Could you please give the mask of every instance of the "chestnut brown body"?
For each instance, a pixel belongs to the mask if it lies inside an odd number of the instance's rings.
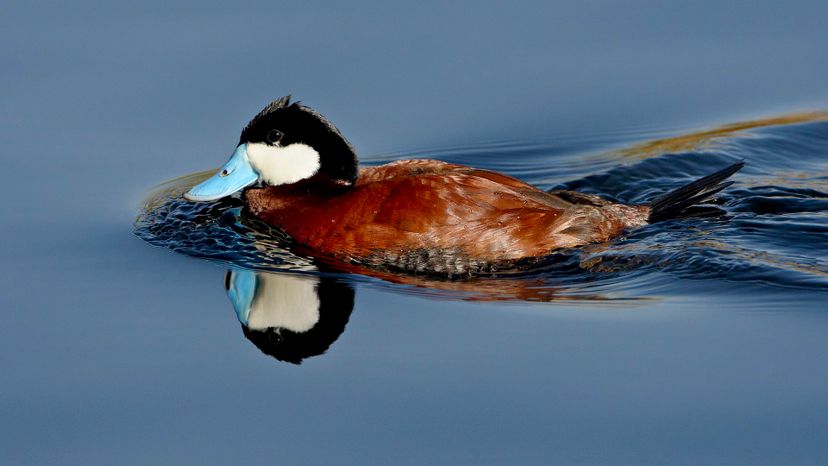
[[[559,249],[606,241],[619,235],[626,229],[646,224],[651,208],[612,203],[597,196],[565,191],[545,192],[514,178],[498,173],[432,160],[408,160],[361,170],[356,183],[347,187],[338,187],[313,179],[293,185],[247,189],[245,197],[252,214],[286,232],[303,249],[316,257],[411,272],[423,272],[463,275],[499,270],[523,260],[539,259]]]

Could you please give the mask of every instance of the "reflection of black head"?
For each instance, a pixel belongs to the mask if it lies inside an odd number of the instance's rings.
[[[263,352],[281,361],[299,364],[306,358],[323,354],[339,337],[343,333],[353,309],[355,298],[355,291],[349,284],[331,277],[322,277],[316,286],[316,290],[319,300],[319,320],[312,328],[304,332],[299,333],[283,328],[272,327],[262,330],[253,330],[242,325],[244,336]]]

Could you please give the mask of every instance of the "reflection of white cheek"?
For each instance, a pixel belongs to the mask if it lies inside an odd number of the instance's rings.
[[[320,303],[316,289],[317,281],[304,277],[273,274],[259,274],[256,295],[251,304],[247,324],[248,328],[255,330],[262,330],[272,327],[283,328],[298,333],[306,332],[315,326],[319,319],[320,315],[319,309]]]
[[[320,157],[318,152],[308,145],[296,143],[284,147],[278,146],[272,146],[262,143],[248,144],[247,152],[249,161],[264,182],[270,185],[280,185],[294,183],[311,177],[319,171],[320,165]]]

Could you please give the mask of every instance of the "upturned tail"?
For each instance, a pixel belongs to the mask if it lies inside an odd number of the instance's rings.
[[[734,183],[733,181],[724,181],[745,166],[744,160],[719,171],[655,198],[649,205],[651,209],[648,219],[649,223],[654,223],[678,216],[688,208],[694,205],[702,203],[710,199],[716,194]]]

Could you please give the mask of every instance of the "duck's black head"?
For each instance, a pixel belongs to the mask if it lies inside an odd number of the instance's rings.
[[[199,201],[213,200],[230,195],[258,182],[272,186],[292,184],[309,180],[345,187],[355,184],[358,175],[357,158],[353,148],[336,127],[323,116],[314,110],[297,102],[290,103],[290,96],[285,96],[270,103],[249,122],[241,133],[238,145],[230,159],[214,176],[191,189],[185,196],[189,199]]]

